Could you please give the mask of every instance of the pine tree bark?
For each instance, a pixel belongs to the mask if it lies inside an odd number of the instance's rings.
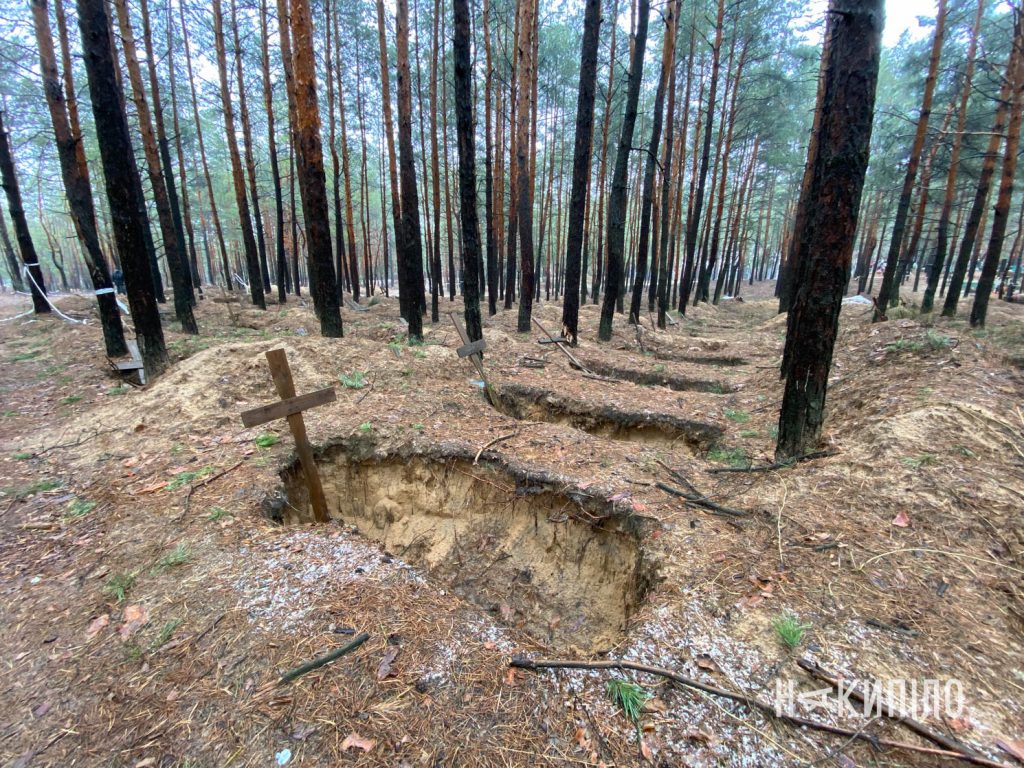
[[[494,141],[494,132],[492,114],[494,68],[492,58],[492,51],[489,20],[490,14],[490,0],[483,0],[482,18],[485,58],[484,92],[485,108],[485,200],[488,315],[493,316],[497,311],[499,284],[497,226],[495,220],[495,214]]]
[[[97,300],[107,355],[113,357],[125,355],[128,351],[112,282],[106,260],[100,245],[92,194],[81,134],[74,134],[69,118],[64,92],[58,70],[46,0],[32,0],[32,12],[39,53],[44,92],[54,133],[68,205]]]
[[[414,150],[412,139],[412,96],[409,59],[409,23],[408,0],[396,0],[396,75],[400,166],[402,251],[398,270],[400,296],[406,296],[410,340],[422,340],[422,313],[425,308],[423,268],[423,258]]]
[[[270,158],[272,180],[274,191],[275,213],[275,257],[278,304],[285,304],[287,299],[286,284],[288,280],[288,273],[284,240],[284,209],[280,170],[277,154],[277,142],[275,132],[275,119],[273,105],[273,89],[270,74],[268,9],[267,0],[260,0],[261,50],[261,57],[264,104],[267,120],[268,151]]]
[[[587,0],[584,10],[583,32],[574,144],[573,165],[569,207],[567,244],[565,259],[565,280],[562,319],[562,335],[575,347],[578,341],[578,318],[580,299],[581,264],[588,186],[591,168],[594,110],[601,17],[601,0]]]
[[[1016,71],[1018,51],[1017,47],[1013,45],[1007,64],[1007,68],[998,97],[993,126],[983,158],[972,206],[964,227],[964,232],[950,278],[941,315],[945,317],[956,316],[960,295],[964,288],[964,280],[979,233],[983,232],[986,208],[1001,144],[1006,131],[1013,81],[1012,75]]]
[[[11,243],[4,213],[0,208],[0,246],[3,249],[6,262],[13,289],[19,292],[25,292],[25,286],[21,271]]]
[[[216,203],[211,175],[206,153],[198,104],[190,47],[188,28],[184,13],[184,3],[179,3],[179,12],[183,42],[186,58],[186,65],[190,90],[193,120],[195,125],[201,163],[203,168],[211,217],[217,239],[223,272],[223,278],[228,291],[234,291],[226,244]],[[212,271],[209,279],[213,280]]]
[[[42,271],[26,218],[14,162],[9,135],[4,124],[4,110],[0,107],[0,183],[3,187],[7,196],[9,212],[13,223],[15,236],[23,262],[23,268],[27,268],[34,311],[37,315],[51,312],[46,296],[46,290]]]
[[[224,116],[226,139],[232,172],[232,176],[243,246],[251,299],[254,305],[266,309],[258,250],[252,226],[244,174],[235,131],[234,106],[228,83],[223,16],[221,0],[213,0],[214,35],[220,83],[221,98]]]
[[[163,371],[167,364],[167,355],[159,313],[151,262],[147,253],[145,239],[146,224],[141,217],[143,199],[141,182],[132,165],[124,161],[133,151],[114,59],[110,26],[103,0],[77,0],[78,19],[91,100],[113,230],[125,282],[131,315],[148,377],[153,378]]]
[[[840,13],[839,0],[831,0],[832,28],[821,107],[820,132],[810,187],[812,206],[808,207],[802,242],[797,251],[795,293],[789,313],[786,343],[789,363],[780,415],[776,459],[788,460],[814,449],[820,437],[825,414],[827,387],[840,311],[852,255],[861,196],[868,163],[884,19],[883,0],[845,0]]]
[[[613,318],[617,303],[624,289],[624,253],[629,159],[637,115],[637,107],[643,71],[643,61],[646,45],[650,6],[649,0],[639,0],[636,34],[633,44],[628,81],[625,109],[612,180],[612,188],[608,206],[606,287],[602,305],[599,327],[599,340],[606,341],[611,339]]]
[[[903,244],[913,188],[923,152],[936,84],[941,56],[947,12],[947,0],[939,0],[936,22],[920,114],[893,225],[882,283],[876,300],[875,321],[880,320],[891,302],[898,297],[897,273],[901,248]]]
[[[169,187],[174,181],[167,178],[158,145],[158,139],[154,132],[152,118],[147,100],[133,32],[128,14],[126,0],[114,0],[117,14],[125,60],[137,112],[146,163],[174,293],[175,314],[185,333],[198,334],[198,327],[192,312],[193,297],[185,253],[175,225],[169,194]],[[155,113],[157,108],[158,92],[153,91]]]
[[[317,84],[314,55],[312,19],[308,0],[292,0],[290,24],[291,39],[294,45],[293,60],[295,114],[295,141],[297,172],[302,202],[307,247],[310,290],[320,321],[322,335],[326,337],[342,337],[343,332],[336,278],[332,262],[331,239],[322,146],[320,132],[321,127],[316,88]]]
[[[429,89],[429,109],[430,131],[433,229],[432,266],[434,290],[432,294],[431,317],[433,322],[438,322],[438,296],[443,293],[441,262],[441,240],[440,236],[441,220],[440,165],[438,138],[438,93],[439,26],[443,12],[440,0],[434,0],[433,28],[431,42],[431,61]]]
[[[536,74],[534,64],[534,18],[536,11],[536,0],[521,0],[518,4],[519,22],[519,35],[516,52],[518,81],[516,134],[517,202],[518,235],[520,243],[520,291],[517,330],[521,333],[530,332],[534,292],[533,195],[534,166],[531,160],[531,148],[535,146],[531,141],[531,112],[533,85]]]
[[[345,99],[340,62],[340,37],[338,33],[337,15],[334,19],[335,29],[338,99],[338,106],[341,137],[341,159],[345,201],[345,223],[347,238],[348,271],[352,284],[353,300],[358,303],[360,295],[358,261],[355,243],[354,216],[352,201],[352,190]],[[338,239],[339,249],[342,248],[342,240]],[[364,232],[363,240],[365,245],[366,237]],[[364,274],[368,271],[364,264]],[[357,88],[360,80],[357,76]],[[366,291],[370,292],[369,283]],[[365,179],[365,169],[363,173]]]
[[[470,53],[470,18],[468,0],[454,0],[453,22],[454,84],[458,145],[462,257],[465,276],[463,288],[464,308],[467,332],[471,340],[482,339],[482,326],[479,291],[480,239],[477,206],[475,156],[475,133],[472,97],[473,89]]]
[[[1024,20],[1020,9],[1014,9],[1014,34],[1015,66],[1007,72],[1007,78],[1012,84],[1010,111],[998,196],[993,212],[993,221],[989,241],[970,316],[971,328],[981,328],[985,326],[988,306],[1004,243],[1014,186],[1014,177],[1017,165],[1022,123],[1024,116]]]

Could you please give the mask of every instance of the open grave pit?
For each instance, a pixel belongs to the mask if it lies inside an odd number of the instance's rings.
[[[550,478],[491,464],[473,465],[472,458],[428,455],[369,457],[359,451],[337,446],[327,449],[317,461],[331,518],[349,524],[398,559],[422,569],[429,580],[480,607],[500,623],[522,631],[543,645],[585,651],[607,650],[622,640],[630,620],[657,578],[657,568],[641,548],[642,519],[604,499],[568,488]],[[297,464],[284,469],[285,499],[270,514],[284,525],[313,522],[308,491]]]
[[[516,419],[538,421],[566,425],[599,437],[683,449],[694,455],[705,452],[722,438],[723,430],[714,424],[682,418],[669,414],[623,409],[611,404],[597,405],[562,396],[543,388],[516,384],[503,384],[496,390],[503,411]]]

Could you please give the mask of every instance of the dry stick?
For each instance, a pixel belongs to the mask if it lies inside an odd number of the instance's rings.
[[[576,367],[582,372],[594,375],[580,360],[567,349],[561,341],[559,341],[546,330],[536,317],[533,317],[532,320],[551,342],[555,344],[558,349],[563,352]]]
[[[518,430],[498,437],[483,445],[477,452],[473,461],[473,465],[476,465],[484,451],[498,443],[514,437],[518,434]]]
[[[688,503],[705,509],[719,515],[735,517],[745,517],[750,514],[745,511],[737,510],[722,506],[702,496],[694,496],[674,487],[660,481],[656,481],[654,486],[670,494],[682,498]]]
[[[736,472],[749,472],[753,473],[760,472],[769,471],[791,467],[798,463],[815,459],[837,455],[839,451],[831,450],[823,450],[808,453],[784,461],[763,465],[753,465],[746,467],[725,467],[709,468],[704,471],[710,474],[714,474]]]
[[[364,632],[357,636],[347,644],[329,653],[314,659],[282,675],[278,681],[279,685],[288,683],[308,673],[326,665],[356,649],[369,639],[370,635]]]
[[[957,750],[937,749],[873,737],[860,731],[835,726],[776,711],[775,706],[757,699],[704,684],[667,669],[622,660],[602,661],[586,661],[551,659],[531,659],[521,656],[514,656],[510,661],[510,667],[534,670],[549,668],[630,670],[666,678],[687,687],[743,704],[776,719],[796,725],[868,742],[877,748],[882,746],[931,755],[958,759],[988,768],[1010,768],[1007,764]]]
[[[982,757],[978,753],[955,739],[945,736],[922,723],[894,709],[888,704],[879,700],[879,710],[887,717],[899,722],[915,733],[943,748],[974,757]],[[836,675],[828,672],[814,662],[808,659],[798,659],[798,666],[813,677],[837,688],[842,682]],[[844,687],[850,698],[859,703],[864,704],[864,696],[857,690],[858,686],[854,684]]]
[[[183,517],[189,512],[191,499],[195,491],[202,488],[235,469],[243,463],[243,460],[239,460],[233,465],[202,480],[201,482],[190,485],[189,490],[186,496],[181,517]]]

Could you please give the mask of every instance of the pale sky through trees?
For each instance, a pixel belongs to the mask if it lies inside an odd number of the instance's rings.
[[[932,0],[887,0],[885,5],[886,19],[883,35],[883,44],[887,47],[893,47],[905,31],[909,33],[911,39],[918,39],[928,34],[932,26],[936,12],[936,3]],[[810,0],[806,13],[793,22],[799,28],[821,19],[828,5],[828,0]],[[821,36],[820,27],[816,26],[807,32],[807,37],[816,41]],[[925,17],[927,26],[920,25],[918,21],[919,17]]]

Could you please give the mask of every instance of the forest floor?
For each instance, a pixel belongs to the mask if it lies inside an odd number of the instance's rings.
[[[119,383],[103,356],[100,331],[87,297],[63,296],[57,305],[89,325],[31,316],[0,323],[0,660],[0,764],[14,766],[423,766],[656,765],[660,766],[937,765],[943,760],[786,725],[748,707],[634,672],[511,670],[511,656],[627,659],[666,668],[774,704],[780,694],[821,689],[796,663],[805,657],[846,678],[960,681],[964,711],[918,714],[919,719],[1010,766],[1024,751],[1024,306],[993,301],[987,331],[973,333],[962,319],[923,324],[911,316],[872,326],[869,306],[845,306],[830,388],[823,457],[767,472],[711,472],[771,462],[781,392],[777,370],[786,328],[770,297],[698,307],[666,332],[636,331],[617,318],[613,342],[596,343],[597,307],[582,309],[579,358],[601,378],[582,377],[554,347],[515,331],[515,311],[485,320],[485,367],[503,408],[489,406],[444,311],[462,311],[446,299],[422,346],[407,346],[394,298],[344,315],[345,339],[321,339],[310,307],[293,300],[264,312],[205,299],[197,309],[200,337],[168,331],[173,367],[145,389]],[[335,520],[312,525],[285,422],[243,429],[239,413],[277,399],[263,352],[286,348],[299,393],[334,385],[338,400],[304,415]],[[805,700],[796,712],[884,738],[934,747],[891,721],[811,708]],[[650,695],[637,728],[609,698],[605,683],[614,677],[636,681]],[[364,630],[371,638],[354,652],[289,684],[276,685],[280,674],[345,643]],[[738,516],[719,515],[663,490],[681,487],[680,476]],[[542,301],[534,313],[550,332],[560,329],[560,305]],[[780,640],[781,618],[805,629],[792,650]],[[25,311],[26,298],[0,296],[0,319]],[[547,359],[543,368],[525,367],[526,357]]]

